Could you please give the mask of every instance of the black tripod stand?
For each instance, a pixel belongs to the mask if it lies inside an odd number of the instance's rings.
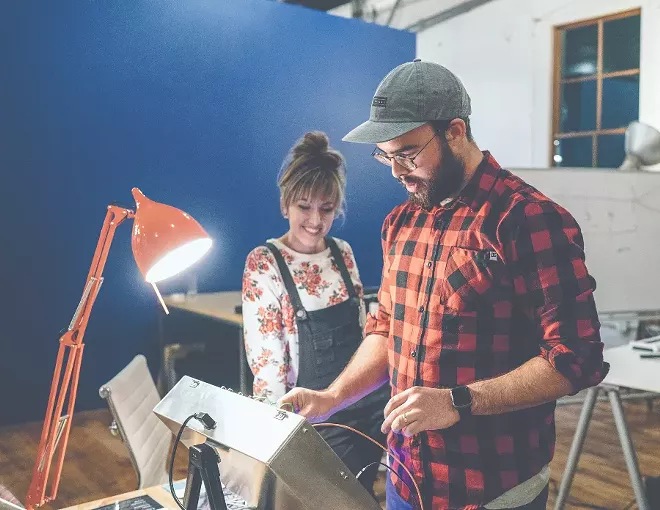
[[[184,507],[188,510],[197,510],[202,480],[205,487],[211,510],[227,510],[227,507],[220,479],[220,474],[218,466],[220,459],[214,448],[205,443],[192,446],[189,450],[189,456],[188,473],[184,497]]]

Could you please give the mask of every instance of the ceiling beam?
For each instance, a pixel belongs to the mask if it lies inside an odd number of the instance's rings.
[[[392,8],[390,12],[387,20],[385,24],[389,26],[390,25],[399,7],[402,2],[402,0],[396,0],[396,1]]]
[[[418,21],[406,27],[406,29],[414,32],[418,32],[426,29],[432,26],[439,24],[466,13],[494,0],[466,0],[460,4]]]

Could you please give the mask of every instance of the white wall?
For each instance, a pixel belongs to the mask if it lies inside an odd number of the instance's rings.
[[[481,148],[490,149],[501,164],[510,167],[548,167],[550,159],[550,141],[552,126],[553,26],[642,7],[640,69],[640,121],[660,128],[660,0],[495,0],[476,9],[419,33],[417,43],[418,57],[446,65],[462,79],[472,98],[473,112],[472,119],[474,135]]]

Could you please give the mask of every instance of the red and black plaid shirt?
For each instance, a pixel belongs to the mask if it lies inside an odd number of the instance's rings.
[[[603,361],[597,313],[593,297],[595,282],[585,267],[582,235],[576,221],[568,212],[516,176],[501,168],[487,151],[482,162],[457,199],[427,211],[408,202],[396,207],[385,220],[382,231],[384,267],[377,314],[369,316],[365,332],[388,337],[389,369],[394,395],[413,386],[449,388],[506,374],[536,356],[541,356],[572,383],[575,392],[601,382],[609,368]],[[477,509],[539,472],[553,458],[555,437],[554,402],[521,411],[493,416],[472,416],[445,430],[427,431],[407,439],[400,433],[389,433],[389,448],[412,472],[421,488],[427,509]],[[399,494],[410,503],[414,499],[407,487],[395,475],[390,475]],[[393,466],[405,480],[406,474],[395,462]]]

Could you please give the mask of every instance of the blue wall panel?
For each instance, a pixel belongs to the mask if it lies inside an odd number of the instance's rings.
[[[268,237],[281,235],[287,227],[279,212],[276,175],[287,149],[308,129],[323,129],[349,160],[348,218],[332,231],[353,244],[365,285],[378,285],[381,267],[379,231],[383,216],[404,196],[387,169],[369,158],[370,147],[341,143],[341,136],[366,118],[375,86],[390,68],[415,57],[415,35],[267,0],[81,2],[7,2],[0,9],[0,205],[3,243],[0,252],[0,287],[3,292],[0,368],[0,423],[42,418],[57,348],[58,332],[68,324],[80,296],[107,205],[115,201],[131,205],[130,187],[138,186],[151,198],[180,207],[198,219],[215,239],[213,251],[197,269],[199,291],[239,290],[244,259],[249,250]],[[138,352],[148,353],[152,366],[156,359],[155,324],[159,311],[150,288],[141,281],[130,250],[130,223],[120,226],[108,258],[104,282],[88,327],[77,410],[100,407],[97,390]],[[166,292],[182,287],[180,278],[162,288]]]

